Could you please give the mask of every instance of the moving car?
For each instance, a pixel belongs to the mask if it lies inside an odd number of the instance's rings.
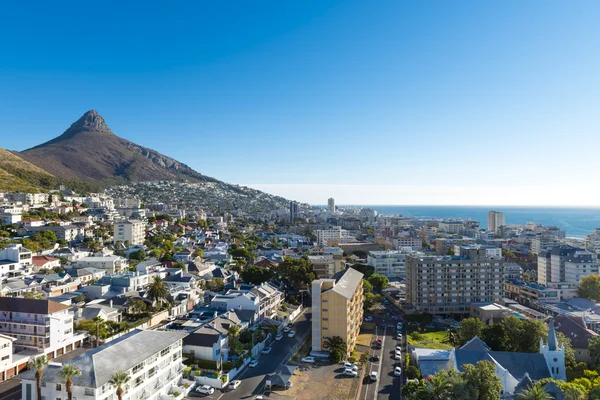
[[[272,350],[272,347],[267,347],[265,348],[260,352],[265,355],[269,354]]]
[[[349,376],[355,377],[358,374],[357,371],[356,371],[352,369],[348,368],[344,370],[343,374]]]
[[[196,388],[196,392],[201,393],[199,394],[211,395],[213,394],[215,390],[211,386],[207,385],[202,385],[204,386],[198,386],[200,387]]]
[[[249,367],[253,368],[257,366],[258,364],[258,360],[252,359],[248,365],[249,365]]]
[[[372,371],[370,374],[370,380],[373,381],[377,381],[378,375],[376,371]]]
[[[364,320],[368,322],[372,321],[373,318],[370,316],[366,316]]]
[[[402,370],[400,366],[396,366],[398,367],[395,367],[394,371],[394,375],[397,376],[401,376],[402,372]]]
[[[296,330],[293,330],[289,332],[288,337],[294,337],[296,332],[294,331]]]
[[[275,338],[275,340],[279,341],[280,340],[283,338],[283,334],[282,333],[278,333]]]
[[[241,380],[232,380],[228,386],[230,390],[234,390],[238,388],[240,386],[241,382]]]
[[[307,363],[311,363],[311,364],[316,362],[316,361],[315,357],[311,356],[306,356],[302,358],[301,361]]]
[[[347,362],[345,362],[343,366],[346,369],[351,369],[355,371],[359,370],[357,369],[359,368],[355,365],[351,363]]]

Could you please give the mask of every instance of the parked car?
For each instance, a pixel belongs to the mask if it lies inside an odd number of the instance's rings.
[[[359,368],[355,365],[351,363],[347,362],[345,362],[343,366],[346,369],[351,369],[355,371],[359,370],[357,369]]]
[[[402,354],[400,352],[396,352],[394,357],[396,360],[400,360],[402,358]]]
[[[211,395],[213,394],[215,390],[211,386],[207,385],[203,385],[196,388],[196,392],[201,393],[199,394]]]
[[[267,347],[265,348],[260,352],[265,355],[269,354],[272,350],[272,347]]]
[[[302,358],[301,361],[307,363],[311,363],[311,364],[316,362],[316,361],[315,357],[311,356],[306,356]]]
[[[370,316],[368,316],[363,319],[368,322],[372,321],[373,318]]]
[[[374,362],[376,362],[380,361],[380,359],[379,355],[375,355],[370,359]]]
[[[348,368],[344,370],[343,374],[349,376],[355,377],[358,374],[357,371],[356,371],[352,369]]]
[[[394,371],[394,375],[397,376],[401,376],[402,372],[402,370],[400,366],[396,366],[398,367],[395,367]]]
[[[289,327],[285,327],[283,330],[284,333],[286,333],[290,332],[291,329]]]
[[[395,349],[397,352],[401,352],[402,351],[402,347],[399,345],[398,346],[397,345]]]
[[[241,380],[232,380],[228,386],[230,390],[234,390],[238,388],[240,386],[241,382]]]
[[[288,333],[288,337],[294,337],[296,332],[294,331],[296,330],[293,330]]]
[[[398,333],[397,336],[397,340],[402,340],[403,337],[402,334]]]
[[[385,323],[382,323],[379,325],[380,329],[385,329],[386,327]]]
[[[373,381],[377,381],[378,375],[376,371],[372,371],[370,374],[370,380]]]
[[[253,368],[257,366],[258,364],[258,360],[253,359],[248,363],[249,367]]]
[[[382,338],[380,337],[377,338],[377,343],[382,343]]]
[[[278,333],[275,338],[275,340],[279,341],[280,340],[283,338],[283,334],[282,333]]]

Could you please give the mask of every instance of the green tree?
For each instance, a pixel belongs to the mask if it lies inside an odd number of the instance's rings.
[[[238,326],[236,325],[231,325],[228,329],[228,335],[229,345],[230,349],[235,349],[235,345],[238,337],[239,337],[240,330]]]
[[[368,292],[364,294],[363,307],[363,311],[369,311],[374,305],[382,302],[382,295],[376,294],[370,293],[372,292]]]
[[[356,263],[350,267],[360,272],[364,275],[363,278],[365,279],[369,279],[375,272],[375,268],[364,264]]]
[[[500,380],[496,373],[494,364],[488,361],[478,361],[475,366],[470,364],[465,365],[461,374],[467,384],[476,389],[477,395],[474,399],[481,400],[499,400],[501,392],[503,388]]]
[[[588,349],[590,357],[590,366],[596,368],[600,366],[600,336],[593,336],[588,341]]]
[[[516,398],[519,400],[551,400],[552,396],[544,389],[542,385],[536,384],[529,388],[524,390],[517,394]]]
[[[96,331],[95,336],[96,336],[95,347],[97,347],[99,346],[100,334],[100,328],[104,326],[104,322],[102,318],[103,317],[98,316],[96,317],[95,317],[91,320],[94,322]]]
[[[389,280],[386,276],[376,273],[375,273],[369,277],[368,280],[372,285],[374,290],[377,292],[381,292],[381,291],[389,286]]]
[[[364,279],[363,280],[363,292],[364,294],[373,292],[373,286],[368,280]]]
[[[169,290],[164,282],[159,276],[155,276],[151,282],[148,287],[148,297],[154,303],[158,302],[160,304],[165,301],[169,293]]]
[[[334,337],[329,337],[325,339],[323,343],[323,347],[329,351],[330,356],[330,360],[335,363],[340,362],[347,354],[347,346],[343,339],[339,336],[332,336]]]
[[[484,327],[481,333],[481,338],[492,350],[497,351],[502,351],[506,348],[507,336],[505,332],[502,324],[497,323],[489,326]]]
[[[29,369],[37,371],[35,373],[36,381],[37,399],[42,399],[42,393],[41,388],[43,372],[48,364],[47,356],[43,355],[38,357],[34,358],[29,361]]]
[[[578,290],[578,296],[584,298],[598,302],[600,302],[600,275],[589,275],[582,278]]]
[[[244,270],[241,274],[241,279],[246,283],[250,283],[255,285],[259,285],[273,278],[274,274],[270,269],[263,268],[256,266],[250,266]]]
[[[290,257],[285,257],[283,261],[279,265],[277,269],[279,276],[288,286],[297,291],[304,285],[309,285],[312,281],[316,279],[316,273],[315,275],[313,264],[305,257],[299,259],[295,259]]]
[[[587,390],[580,385],[569,382],[567,382],[560,385],[560,388],[564,395],[564,400],[587,400]]]
[[[216,278],[211,280],[205,281],[205,285],[206,289],[212,291],[216,292],[220,292],[223,291],[224,287],[224,283],[222,278]]]
[[[40,292],[26,292],[23,296],[24,298],[29,299],[44,299],[44,295]]]
[[[62,368],[60,369],[59,374],[65,382],[68,396],[68,400],[72,400],[72,387],[73,385],[72,378],[81,375],[81,370],[73,364],[64,364]]]
[[[117,371],[112,374],[110,381],[109,379],[109,384],[116,388],[116,393],[118,400],[122,400],[123,395],[124,391],[123,387],[130,381],[130,376],[126,373],[122,371]]]
[[[484,326],[482,321],[474,317],[463,319],[458,329],[457,328],[456,338],[459,346],[463,345],[476,336],[481,336]]]

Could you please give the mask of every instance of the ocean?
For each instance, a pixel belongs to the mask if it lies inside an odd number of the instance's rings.
[[[482,228],[487,227],[487,213],[491,210],[504,212],[506,224],[524,224],[528,222],[533,222],[548,226],[556,226],[565,230],[567,236],[582,238],[593,232],[596,228],[600,228],[600,208],[567,208],[545,207],[499,207],[455,206],[404,206],[360,205],[344,206],[340,205],[339,208],[350,207],[364,207],[374,209],[380,214],[400,214],[404,216],[421,217],[473,219],[479,221]]]

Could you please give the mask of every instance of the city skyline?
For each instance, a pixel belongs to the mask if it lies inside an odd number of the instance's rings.
[[[11,38],[0,57],[1,147],[20,151],[58,136],[85,111],[96,108],[117,135],[166,154],[204,174],[228,182],[245,185],[302,202],[321,205],[331,196],[341,204],[365,204],[594,206],[600,191],[590,184],[599,171],[595,158],[600,122],[594,117],[600,91],[597,16],[600,5],[587,0],[576,4],[550,1],[480,3],[473,1],[416,3],[384,2],[376,6],[362,2],[323,1],[297,3],[264,2],[232,8],[221,5],[186,4],[173,9],[150,3],[120,5],[118,14],[110,7],[76,3],[63,10],[42,2],[33,9],[17,3],[6,5],[0,32]]]

